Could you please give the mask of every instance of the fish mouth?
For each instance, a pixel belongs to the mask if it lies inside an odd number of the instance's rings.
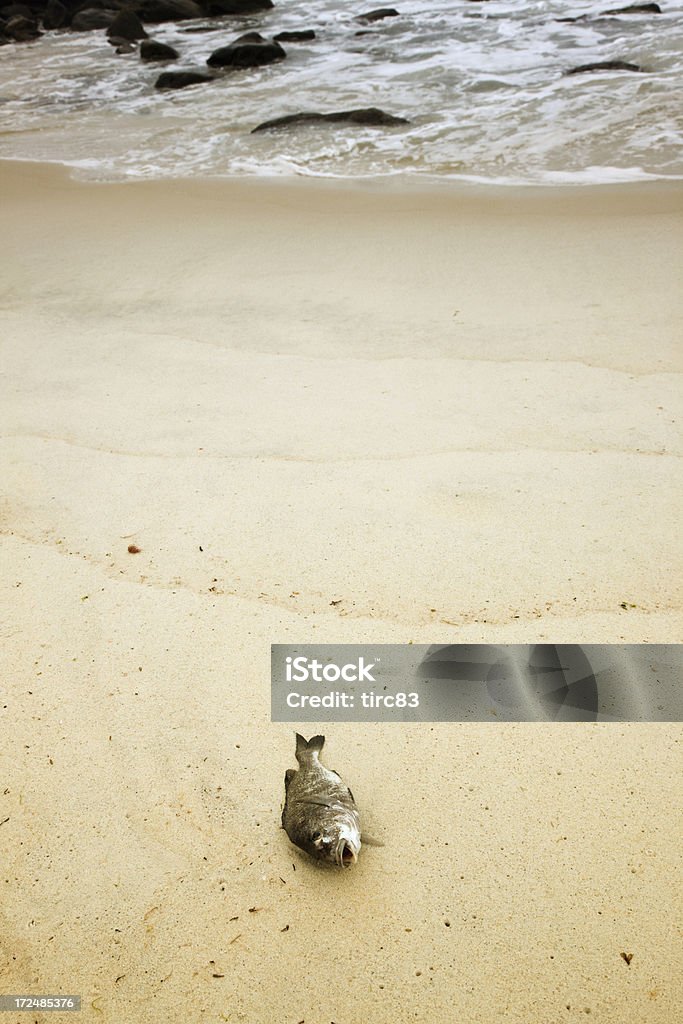
[[[337,863],[340,867],[347,868],[355,864],[357,860],[358,852],[347,840],[341,840],[337,848],[336,855],[336,859]]]

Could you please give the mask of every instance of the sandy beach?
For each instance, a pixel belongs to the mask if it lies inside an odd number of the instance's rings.
[[[673,1024],[683,996],[680,921],[680,725],[322,725],[329,762],[351,783],[368,831],[384,841],[344,874],[319,868],[291,846],[279,826],[284,770],[294,764],[293,729],[270,722],[269,644],[291,642],[677,642],[681,640],[680,443],[683,208],[680,183],[543,190],[194,180],[106,185],[73,181],[63,167],[1,162],[3,255],[0,283],[1,408],[2,678],[0,761],[0,992],[81,993],[81,1020],[116,1024],[196,1021],[295,1024],[559,1022],[590,1019],[611,1024]]]

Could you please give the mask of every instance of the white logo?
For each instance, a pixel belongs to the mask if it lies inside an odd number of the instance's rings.
[[[360,657],[357,662],[345,664],[341,666],[334,663],[324,664],[317,660],[310,660],[304,656],[294,658],[286,657],[286,678],[288,682],[304,682],[311,679],[317,682],[336,682],[342,679],[347,682],[375,682],[374,676],[370,673],[375,666],[375,662],[366,665],[364,658]]]

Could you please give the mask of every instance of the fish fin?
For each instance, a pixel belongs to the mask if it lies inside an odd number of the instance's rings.
[[[284,779],[285,789],[287,791],[291,782],[293,778],[296,774],[296,770],[291,768],[286,770]]]
[[[296,754],[297,758],[307,751],[319,753],[322,749],[325,741],[325,737],[320,735],[312,737],[308,742],[304,737],[297,733],[296,738],[297,743],[296,748]]]
[[[363,833],[361,836],[361,842],[368,846],[380,847],[384,847],[385,844],[381,841],[376,839],[370,835]]]
[[[350,787],[347,787],[348,792],[351,799],[354,804],[355,804],[355,799],[351,790]]]

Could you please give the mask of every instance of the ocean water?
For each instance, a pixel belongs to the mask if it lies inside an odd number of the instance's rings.
[[[79,176],[104,180],[196,175],[300,175],[353,178],[402,175],[507,183],[587,183],[683,176],[683,0],[661,0],[662,15],[619,16],[567,25],[556,20],[620,6],[615,0],[535,0],[488,0],[396,0],[400,16],[364,27],[353,19],[380,4],[365,0],[277,0],[273,10],[245,18],[207,19],[148,27],[149,35],[180,50],[180,59],[168,65],[142,64],[137,53],[116,56],[103,31],[84,33],[52,32],[33,43],[0,47],[0,158],[58,161],[72,165]],[[265,36],[298,28],[314,28],[318,38],[306,43],[285,43],[286,61],[262,68],[228,72],[212,83],[172,92],[157,92],[153,83],[162,70],[203,67],[208,54],[245,31],[258,30]],[[330,111],[372,105],[410,120],[408,127],[371,129],[354,126],[314,127],[253,135],[250,131],[263,120],[303,110]],[[643,66],[647,73],[610,72],[566,77],[563,72],[574,65],[619,58]]]

